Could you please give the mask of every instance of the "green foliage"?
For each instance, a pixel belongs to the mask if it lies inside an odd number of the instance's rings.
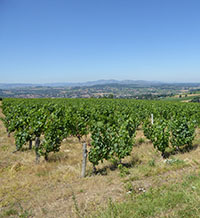
[[[152,125],[150,121],[150,119],[145,119],[143,123],[143,130],[144,134],[147,138],[147,139],[151,140],[153,132]]]
[[[195,127],[200,126],[200,105],[193,103],[181,103],[163,102],[117,99],[3,99],[2,104],[2,111],[5,116],[1,118],[3,121],[8,133],[14,133],[15,141],[17,150],[21,150],[29,141],[34,141],[36,137],[41,139],[40,146],[36,150],[47,159],[49,152],[59,152],[62,140],[70,135],[78,137],[80,141],[83,136],[91,135],[91,148],[89,154],[89,159],[95,166],[101,161],[115,159],[119,161],[131,153],[133,146],[135,133],[141,123],[145,136],[153,142],[155,148],[161,152],[164,157],[166,148],[170,146],[176,147],[185,146],[191,146],[194,136]],[[152,125],[150,119],[151,114],[154,114],[154,124]]]
[[[90,112],[87,108],[87,106],[83,104],[84,105],[80,105],[82,106],[78,108],[74,106],[68,108],[68,113],[66,117],[67,118],[66,123],[69,131],[71,135],[78,137],[79,141],[80,140],[82,136],[89,134],[88,127],[90,120]]]
[[[163,157],[165,157],[165,151],[168,146],[169,148],[169,138],[170,134],[168,124],[169,123],[165,120],[157,120],[152,127],[152,132],[151,139],[154,146],[156,148],[160,151]]]
[[[114,117],[115,121],[115,123],[113,119],[111,124],[104,120],[93,124],[91,128],[91,136],[92,140],[91,144],[92,146],[89,153],[89,159],[93,164],[94,165],[98,165],[99,161],[103,161],[104,159],[108,160],[113,158],[119,161],[120,162],[122,158],[126,157],[126,156],[130,155],[131,152],[133,147],[133,136],[135,132],[134,124],[131,118],[127,120],[123,120],[123,119]]]
[[[61,107],[57,108],[59,107],[55,106],[54,111],[51,112],[51,113],[46,120],[44,127],[44,140],[41,145],[40,143],[39,153],[44,156],[47,161],[48,157],[48,154],[51,152],[57,152],[60,150],[60,146],[63,139],[65,135],[64,132],[64,119],[62,119],[64,116],[64,109]]]
[[[154,146],[157,150],[161,152],[162,156],[165,157],[165,152],[167,148],[168,146],[169,148],[169,140],[170,134],[169,130],[168,123],[166,120],[162,119],[161,120],[159,119],[155,120],[153,126],[148,118],[144,121],[143,128],[144,134],[147,138],[151,140]]]
[[[170,127],[172,135],[170,142],[171,142],[172,146],[178,148],[186,145],[187,146],[191,147],[192,146],[192,142],[194,139],[195,129],[194,122],[192,122],[188,120],[184,117],[173,117],[170,123]]]

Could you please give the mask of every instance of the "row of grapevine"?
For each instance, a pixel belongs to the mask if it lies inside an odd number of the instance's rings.
[[[170,146],[178,148],[186,145],[191,146],[192,142],[194,138],[195,128],[200,125],[200,109],[199,104],[177,103],[152,101],[121,100],[101,99],[11,99],[4,99],[2,105],[2,111],[5,116],[2,119],[9,134],[13,133],[15,138],[16,146],[16,151],[21,150],[23,146],[29,143],[31,148],[32,140],[36,142],[34,147],[37,161],[41,154],[47,161],[49,152],[59,152],[62,140],[71,135],[76,137],[80,140],[85,136],[91,135],[91,145],[88,158],[95,168],[99,161],[114,159],[119,162],[125,157],[131,153],[134,143],[134,138],[137,128],[142,124],[145,136],[151,140],[157,150],[158,149],[164,157],[166,148]],[[150,119],[152,113],[154,117],[154,122],[152,125]]]
[[[176,116],[178,117],[173,117],[169,120],[161,119],[155,119],[153,125],[148,119],[144,121],[143,128],[144,134],[147,138],[151,140],[155,148],[160,151],[163,157],[167,156],[165,152],[168,147],[171,147],[177,150],[179,150],[184,147],[191,148],[193,140],[194,140],[196,122],[193,120],[188,119],[185,117],[180,117]]]

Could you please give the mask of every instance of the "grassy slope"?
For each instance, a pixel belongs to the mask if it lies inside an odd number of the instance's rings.
[[[50,155],[50,160],[46,163],[42,158],[39,165],[35,164],[34,159],[34,151],[25,150],[22,152],[12,153],[15,149],[13,136],[8,138],[2,123],[0,121],[0,217],[91,217],[182,217],[200,217],[200,212],[198,206],[200,202],[199,196],[200,188],[199,168],[200,164],[200,131],[198,131],[194,144],[194,150],[186,153],[173,155],[171,162],[164,162],[159,153],[154,150],[153,146],[149,141],[145,139],[141,130],[138,131],[137,136],[136,145],[133,150],[132,155],[123,161],[124,166],[121,170],[117,169],[109,162],[105,162],[98,167],[99,174],[95,176],[91,176],[92,168],[88,162],[87,171],[88,176],[84,179],[80,178],[81,164],[82,154],[81,149],[81,145],[76,138],[70,138],[63,142],[60,153]]]
[[[175,101],[180,102],[187,102],[191,101],[194,97],[200,97],[200,94],[196,93],[198,94],[187,94],[187,98],[186,96],[185,98],[184,95],[182,95],[183,97],[180,98],[179,99],[179,95],[178,95],[171,97],[167,97],[160,100],[165,101],[173,101],[177,102]]]
[[[178,217],[176,218],[185,217],[200,217],[200,175],[195,173],[189,176],[184,176],[183,180],[182,182],[169,185],[162,185],[161,187],[152,189],[136,197],[134,193],[130,197],[126,202],[122,203],[116,203],[110,202],[106,211],[100,212],[94,215],[93,217],[102,217],[106,218],[115,217],[133,217],[137,218],[142,217]]]
[[[188,101],[192,100],[194,97],[190,96],[186,97],[184,97],[180,98],[176,97],[167,97],[162,99],[162,101],[173,101],[177,102]]]

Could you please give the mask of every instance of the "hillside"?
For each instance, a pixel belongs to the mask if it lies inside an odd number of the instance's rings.
[[[33,150],[28,151],[28,146],[21,151],[14,153],[15,148],[13,135],[7,137],[6,129],[0,121],[0,150],[1,154],[0,163],[0,217],[199,217],[200,213],[199,207],[200,201],[200,178],[199,174],[200,158],[200,130],[197,129],[195,139],[191,150],[171,155],[168,160],[164,160],[159,153],[155,151],[151,142],[144,137],[143,132],[140,127],[137,132],[136,141],[131,156],[124,159],[121,168],[117,168],[114,164],[106,161],[98,166],[97,171],[97,175],[92,175],[92,166],[88,162],[86,178],[80,178],[82,155],[82,145],[76,138],[70,137],[63,141],[60,152],[49,156],[49,161],[47,162],[42,159],[39,164],[35,164],[35,155]]]
[[[41,84],[0,84],[0,97],[7,98],[99,98],[103,97],[139,99],[163,99],[168,98],[170,101],[172,96],[179,95],[185,95],[200,89],[200,83],[167,83],[144,81],[138,81],[126,80],[122,81],[112,80],[100,80],[98,81],[94,81],[83,83],[63,83]]]

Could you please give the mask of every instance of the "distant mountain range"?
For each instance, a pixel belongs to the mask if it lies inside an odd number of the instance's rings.
[[[71,82],[59,83],[46,83],[42,84],[24,83],[0,83],[0,89],[12,89],[19,88],[38,87],[83,87],[99,85],[120,84],[123,85],[131,85],[144,86],[148,86],[167,85],[179,85],[177,86],[183,85],[185,86],[186,85],[190,86],[199,85],[200,83],[171,83],[155,81],[136,80],[120,80],[122,81],[112,79],[110,80],[102,80],[83,82],[75,83]]]
[[[162,84],[162,82],[153,81],[135,80],[124,80],[120,81],[118,80],[114,80],[110,79],[112,80],[101,80],[84,82],[74,83],[70,82],[62,83],[46,83],[42,84],[24,83],[0,83],[0,89],[7,89],[20,88],[37,87],[41,86],[42,87],[77,87],[92,86],[96,85],[115,84],[126,84],[145,85],[151,85]]]

